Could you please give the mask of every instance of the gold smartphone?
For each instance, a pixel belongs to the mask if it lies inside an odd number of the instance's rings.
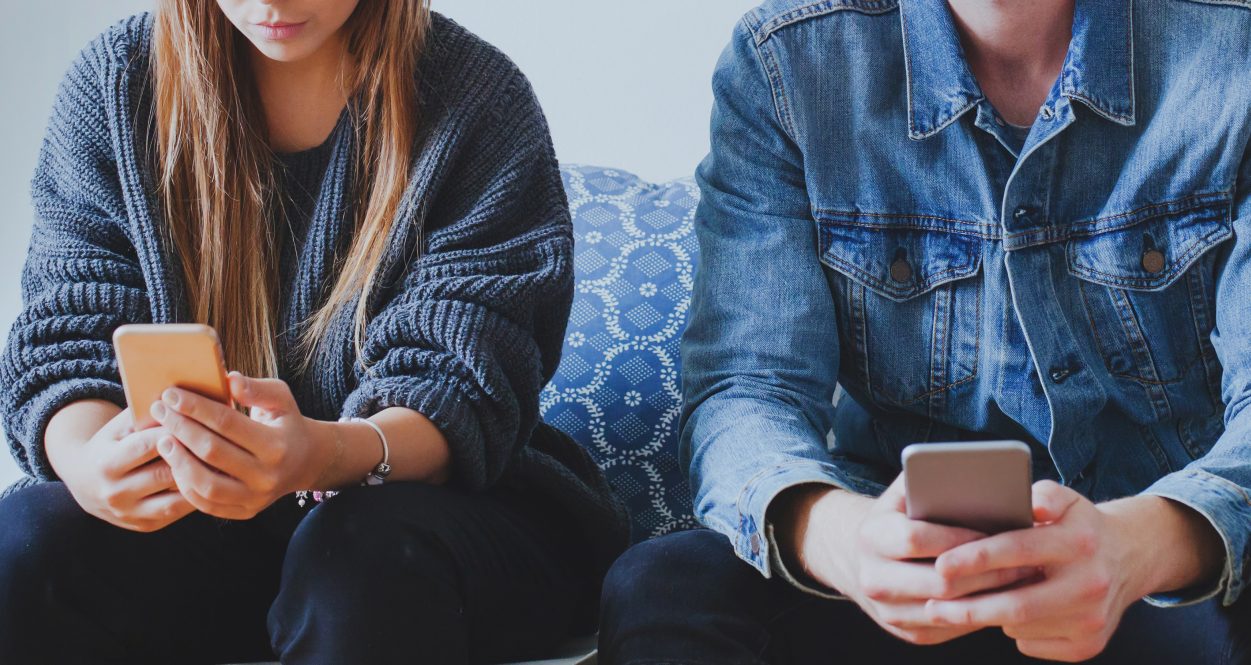
[[[907,516],[912,519],[969,528],[989,534],[1033,526],[1030,448],[1021,441],[989,441],[987,442],[916,444],[905,447],[903,454]]]
[[[160,400],[163,392],[171,386],[186,389],[228,405],[233,405],[219,339],[214,329],[207,325],[193,324],[127,324],[116,329],[113,340],[124,390],[136,429],[143,429],[157,424],[150,414],[151,403]]]

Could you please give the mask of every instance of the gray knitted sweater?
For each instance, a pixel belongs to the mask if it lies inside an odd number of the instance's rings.
[[[422,106],[423,134],[376,290],[370,294],[364,372],[352,348],[350,320],[339,320],[307,375],[284,372],[304,414],[318,419],[368,415],[394,405],[414,409],[434,421],[452,445],[454,484],[476,491],[504,484],[553,497],[585,529],[589,557],[604,567],[627,545],[626,515],[590,458],[573,440],[539,420],[539,392],[556,369],[573,290],[571,221],[546,122],[526,79],[504,55],[451,21],[436,15],[416,81]],[[36,218],[22,280],[23,308],[11,330],[1,363],[3,421],[15,458],[28,477],[9,489],[56,478],[43,449],[42,436],[51,416],[70,402],[96,397],[125,405],[110,336],[123,323],[187,321],[185,289],[176,257],[164,248],[149,164],[151,16],[139,15],[119,23],[85,48],[61,84],[31,188]],[[335,260],[352,236],[350,188],[354,133],[339,131],[295,267],[294,285],[283,307],[283,330],[294,331],[325,300]]]

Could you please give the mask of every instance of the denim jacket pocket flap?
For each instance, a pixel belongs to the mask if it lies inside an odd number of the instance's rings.
[[[1201,204],[1147,216],[1141,219],[1100,231],[1098,223],[1091,224],[1089,234],[1071,239],[1066,250],[1069,274],[1091,282],[1110,287],[1141,291],[1158,291],[1169,287],[1203,255],[1233,235],[1228,201],[1213,203],[1206,201]]]
[[[906,301],[946,283],[972,276],[978,272],[982,257],[982,240],[978,237],[959,233],[902,227],[868,226],[822,219],[818,221],[818,236],[820,256],[822,263],[884,297],[899,302]]]

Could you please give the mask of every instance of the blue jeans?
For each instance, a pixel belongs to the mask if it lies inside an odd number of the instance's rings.
[[[479,663],[543,657],[569,634],[575,621],[593,616],[598,585],[584,570],[568,520],[546,503],[514,492],[471,493],[399,481],[379,487],[353,488],[310,510],[297,508],[293,497],[284,498],[250,521],[226,521],[195,513],[158,532],[143,534],[120,529],[83,512],[62,483],[35,484],[0,501],[0,663],[162,663],[218,663],[277,659],[285,663]]]
[[[726,537],[706,529],[674,534],[634,546],[615,563],[605,583],[601,613],[600,661],[603,665],[684,664],[719,665],[881,663],[935,664],[954,663],[1043,663],[1020,655],[1012,642],[999,631],[988,629],[938,646],[913,646],[888,635],[851,602],[826,600],[800,592],[780,578],[766,579],[735,555]],[[1129,609],[1106,651],[1093,662],[1098,663],[1214,665],[1247,662],[1246,642],[1251,636],[1251,607],[1245,600],[1226,610],[1211,601],[1189,607],[1161,609],[1139,602]]]

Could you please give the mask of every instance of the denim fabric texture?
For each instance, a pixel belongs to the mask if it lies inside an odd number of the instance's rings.
[[[562,166],[561,172],[573,219],[575,292],[559,368],[540,396],[540,408],[546,422],[564,431],[589,451],[630,513],[633,543],[695,526],[686,469],[679,464],[677,423],[681,406],[679,344],[686,322],[698,249],[693,225],[700,192],[691,179],[653,185],[620,170],[588,166]]]
[[[695,280],[691,320],[682,348],[685,373],[681,444],[691,468],[697,518],[730,538],[738,555],[767,576],[773,573],[765,522],[770,501],[788,487],[815,482],[875,495],[899,473],[901,449],[912,442],[1012,438],[1033,448],[1035,479],[1053,478],[1097,501],[1148,492],[1186,504],[1210,521],[1224,541],[1227,561],[1218,583],[1151,600],[1172,605],[1217,597],[1231,605],[1244,587],[1251,527],[1251,172],[1247,157],[1251,92],[1251,4],[1240,2],[1078,0],[1069,54],[1023,145],[984,96],[968,67],[946,3],[913,1],[776,1],[767,2],[744,17],[716,70],[711,153],[697,171],[703,198],[695,220],[702,258]],[[848,396],[833,406],[836,383]]]

